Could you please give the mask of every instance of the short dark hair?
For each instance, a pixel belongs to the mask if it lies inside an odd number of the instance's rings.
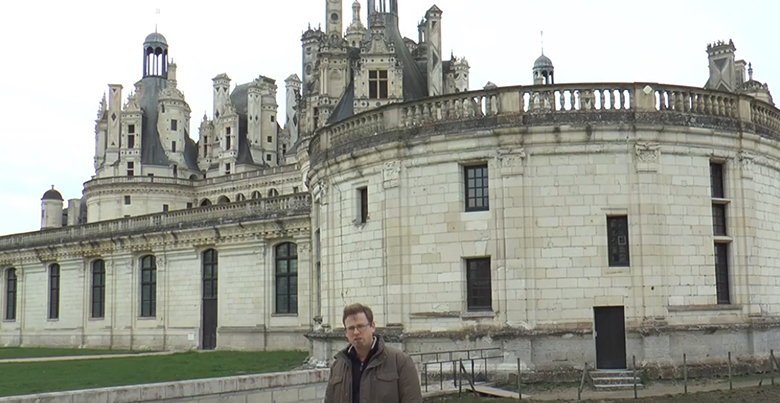
[[[370,325],[374,322],[373,313],[370,307],[363,305],[359,303],[355,303],[347,306],[344,308],[342,321],[345,325],[346,320],[349,316],[353,316],[362,313],[364,313]]]

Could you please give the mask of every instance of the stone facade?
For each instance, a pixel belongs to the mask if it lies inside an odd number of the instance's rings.
[[[780,341],[780,281],[777,272],[780,178],[780,115],[765,84],[744,77],[744,63],[734,60],[733,46],[721,42],[709,46],[710,76],[705,89],[652,83],[592,84],[554,84],[552,60],[542,55],[531,69],[536,85],[469,90],[466,59],[440,60],[443,11],[434,6],[426,13],[416,42],[398,33],[398,0],[368,2],[367,27],[360,21],[360,3],[353,4],[353,20],[343,36],[342,2],[328,0],[326,30],[310,29],[302,34],[302,79],[292,74],[287,80],[286,128],[269,124],[276,113],[274,80],[262,76],[231,91],[227,74],[214,77],[214,115],[202,119],[199,143],[177,135],[188,132],[188,109],[176,87],[175,66],[166,62],[167,42],[155,33],[144,43],[152,66],[122,110],[111,85],[111,101],[102,107],[97,124],[96,175],[85,184],[83,199],[69,202],[68,216],[58,221],[63,196],[48,190],[42,202],[44,231],[0,238],[4,322],[0,323],[2,345],[58,345],[169,349],[309,349],[314,361],[325,361],[344,343],[340,312],[346,303],[363,302],[373,307],[377,324],[390,341],[411,352],[501,346],[507,359],[519,358],[528,369],[544,370],[596,362],[601,368],[622,367],[631,354],[647,365],[673,365],[685,351],[693,361],[727,349],[746,359],[763,354]],[[132,126],[144,138],[139,150],[108,147]],[[142,127],[152,120],[159,129],[148,134]],[[191,145],[174,152],[171,141]],[[95,303],[105,311],[95,317]]]

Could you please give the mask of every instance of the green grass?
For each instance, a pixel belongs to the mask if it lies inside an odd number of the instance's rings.
[[[130,354],[148,352],[148,351],[113,350],[103,349],[88,349],[66,348],[32,348],[8,347],[6,348],[0,348],[0,360],[5,359],[30,358],[53,357],[70,356],[93,355],[116,354]]]
[[[0,396],[6,396],[116,386],[205,378],[240,375],[290,370],[301,364],[307,354],[303,352],[234,352],[227,351],[202,353],[191,352],[160,356],[117,358],[105,358],[89,360],[59,361],[20,363],[0,363]]]

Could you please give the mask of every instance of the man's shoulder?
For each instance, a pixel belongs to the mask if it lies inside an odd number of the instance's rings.
[[[407,358],[408,354],[402,350],[393,346],[385,345],[384,348],[386,354],[390,357],[403,358]]]

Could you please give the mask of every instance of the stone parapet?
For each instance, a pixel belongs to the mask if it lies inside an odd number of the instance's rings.
[[[7,402],[22,403],[45,402],[58,403],[137,402],[151,403],[176,401],[199,402],[228,401],[233,402],[320,403],[324,398],[329,373],[328,369],[318,369],[264,374],[158,383],[51,393],[6,397],[0,398],[0,403]]]
[[[359,114],[316,131],[309,148],[313,165],[364,148],[369,148],[388,143],[450,133],[461,133],[465,130],[492,130],[508,127],[558,126],[563,125],[585,126],[650,125],[701,127],[734,131],[748,131],[780,139],[780,111],[772,105],[752,97],[726,92],[707,90],[699,88],[652,83],[592,83],[505,87],[460,93],[389,105]]]
[[[58,245],[75,242],[87,242],[93,240],[154,232],[204,227],[241,222],[257,221],[288,216],[308,216],[311,203],[310,196],[307,192],[276,197],[162,213],[119,219],[88,224],[5,236],[0,238],[0,251],[9,251],[40,246]]]

